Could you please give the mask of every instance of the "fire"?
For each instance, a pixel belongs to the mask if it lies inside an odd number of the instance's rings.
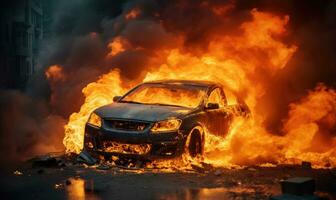
[[[88,119],[90,113],[95,109],[101,106],[108,104],[112,102],[114,96],[125,93],[127,89],[121,86],[120,74],[119,70],[114,70],[109,73],[103,76],[96,82],[88,84],[82,91],[86,98],[84,103],[78,113],[73,113],[69,119],[69,123],[65,127],[65,136],[63,142],[66,147],[68,152],[74,152],[79,153],[83,146],[83,134],[85,124]]]
[[[271,77],[285,67],[297,49],[295,45],[287,45],[278,38],[286,34],[286,25],[289,20],[289,16],[281,17],[268,13],[260,12],[253,8],[251,12],[252,20],[242,23],[239,29],[240,34],[214,34],[207,49],[197,55],[191,50],[184,50],[177,41],[174,48],[158,50],[157,57],[153,58],[154,62],[149,62],[149,70],[142,80],[142,82],[163,79],[210,80],[222,83],[230,95],[228,100],[232,105],[238,101],[232,96],[238,96],[244,100],[250,108],[253,118],[249,119],[236,118],[226,138],[217,137],[208,132],[205,146],[206,154],[205,160],[215,165],[227,166],[234,164],[294,163],[293,158],[310,161],[317,165],[322,165],[321,159],[326,158],[330,164],[335,165],[335,140],[328,140],[318,135],[331,127],[335,130],[335,106],[336,96],[334,90],[330,90],[323,86],[319,87],[300,102],[292,104],[289,116],[284,125],[284,132],[289,134],[282,136],[276,136],[267,132],[263,125],[265,119],[256,109],[256,104],[265,91],[267,84],[263,77]],[[132,87],[141,82],[130,82],[125,86],[118,69],[116,68],[109,73],[102,76],[98,81],[88,84],[83,90],[85,101],[79,111],[71,115],[65,129],[64,144],[68,152],[79,153],[83,146],[84,125],[92,111],[101,106],[111,103],[114,96],[123,94]],[[132,47],[127,44],[127,39],[119,35],[107,46],[111,50],[106,59],[112,59],[116,55]],[[126,19],[133,19],[139,15],[140,10],[133,10],[126,15]],[[158,93],[156,97],[169,99],[169,94]],[[327,142],[329,148],[323,148],[320,144]]]
[[[63,68],[61,66],[57,65],[53,65],[51,66],[47,69],[45,73],[46,77],[50,80],[57,81],[61,81],[65,79],[65,74],[64,76]]]
[[[323,85],[319,85],[315,90],[310,92],[307,97],[303,98],[300,103],[291,104],[290,107],[289,117],[284,124],[284,130],[288,133],[286,136],[290,142],[285,152],[286,158],[296,158],[299,160],[313,161],[320,160],[328,165],[335,166],[336,164],[336,96],[336,90],[330,89]]]
[[[174,91],[160,87],[152,87],[144,89],[139,92],[135,94],[130,94],[123,100],[128,101],[140,102],[148,104],[162,103],[163,104],[178,105],[180,106],[192,108],[197,107],[203,96],[205,92],[204,91],[200,92],[195,90],[190,90],[192,89],[187,90],[182,88],[178,88],[178,86],[174,86]]]
[[[111,43],[109,43],[108,47],[109,47],[111,51],[110,52],[108,55],[109,57],[114,56],[125,51],[126,41],[119,37],[115,38]]]
[[[267,163],[274,164],[282,163],[295,164],[300,164],[301,161],[309,161],[316,167],[336,166],[336,147],[335,149],[336,140],[335,136],[336,132],[336,91],[320,84],[315,90],[311,92],[299,102],[290,105],[290,111],[288,117],[285,121],[284,128],[285,136],[275,136],[265,132],[265,129],[253,120],[236,119],[235,124],[224,141],[219,137],[209,135],[207,146],[207,161],[219,165],[228,165],[232,163],[243,164]]]
[[[126,14],[125,18],[128,20],[134,19],[138,17],[141,13],[141,10],[139,8],[135,8],[133,9],[129,12]]]
[[[57,97],[54,92],[55,91],[55,87],[57,84],[66,80],[66,77],[64,72],[62,66],[58,65],[52,65],[45,71],[45,75],[50,82],[51,91],[52,91],[50,103],[52,105],[56,105]]]

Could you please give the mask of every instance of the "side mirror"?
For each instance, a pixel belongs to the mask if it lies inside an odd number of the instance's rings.
[[[115,102],[119,101],[122,96],[114,96],[113,98],[113,102]]]
[[[217,103],[207,103],[206,107],[205,108],[209,110],[216,109],[220,108],[219,107],[219,104]]]

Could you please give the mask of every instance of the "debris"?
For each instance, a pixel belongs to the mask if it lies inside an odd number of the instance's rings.
[[[215,169],[214,175],[219,176],[223,173],[222,170],[218,169],[216,171]]]
[[[84,168],[88,168],[90,166],[86,165],[88,164],[82,163],[82,165]]]
[[[206,170],[202,167],[198,165],[194,164],[191,164],[191,167],[196,171],[200,173],[205,173]]]
[[[95,164],[98,161],[90,155],[86,150],[82,150],[80,154],[78,155],[77,160],[78,162],[82,162],[86,164],[91,165]]]
[[[61,161],[58,161],[58,166],[61,167],[66,167],[66,165],[64,161],[63,160],[59,160]]]
[[[311,169],[312,167],[311,163],[306,161],[303,161],[301,164],[302,168],[305,169]]]
[[[129,166],[117,165],[118,168],[128,170],[139,170],[142,168],[133,167]]]
[[[247,170],[252,171],[257,171],[257,169],[250,167],[248,168],[247,169]]]
[[[118,160],[119,158],[116,156],[111,156],[111,160],[114,161]]]
[[[13,172],[13,174],[19,176],[23,175],[23,173],[17,170]]]
[[[315,191],[315,180],[309,177],[294,177],[296,178],[292,178],[282,181],[281,182],[282,193],[286,194],[299,195],[313,195],[313,194]]]
[[[56,168],[65,167],[66,165],[66,163],[65,163],[68,157],[63,154],[59,153],[49,153],[49,154],[41,156],[40,156],[30,159],[31,162],[32,160],[32,166],[35,167],[47,167],[51,168],[55,167]]]
[[[106,164],[102,164],[98,165],[96,169],[101,170],[107,170],[111,168],[111,166]]]
[[[56,189],[60,189],[63,188],[63,184],[61,183],[59,184],[55,184],[54,188]]]
[[[58,162],[56,158],[49,155],[45,155],[47,156],[43,156],[35,158],[32,165],[34,166],[32,167],[58,167]]]
[[[209,171],[214,169],[214,167],[210,164],[203,162],[201,162],[202,167],[207,170]]]

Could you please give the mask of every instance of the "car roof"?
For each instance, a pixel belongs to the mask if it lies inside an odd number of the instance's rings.
[[[146,82],[145,83],[162,84],[175,84],[190,85],[201,86],[205,87],[209,87],[220,86],[220,84],[212,81],[194,80],[178,80],[168,79],[166,80],[158,80]]]

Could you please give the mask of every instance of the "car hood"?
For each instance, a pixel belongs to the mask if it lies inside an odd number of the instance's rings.
[[[172,106],[150,105],[143,104],[121,103],[114,103],[101,107],[95,110],[96,114],[103,118],[117,118],[128,119],[148,121],[158,121],[173,117],[181,117],[184,115],[189,113],[192,109]]]

